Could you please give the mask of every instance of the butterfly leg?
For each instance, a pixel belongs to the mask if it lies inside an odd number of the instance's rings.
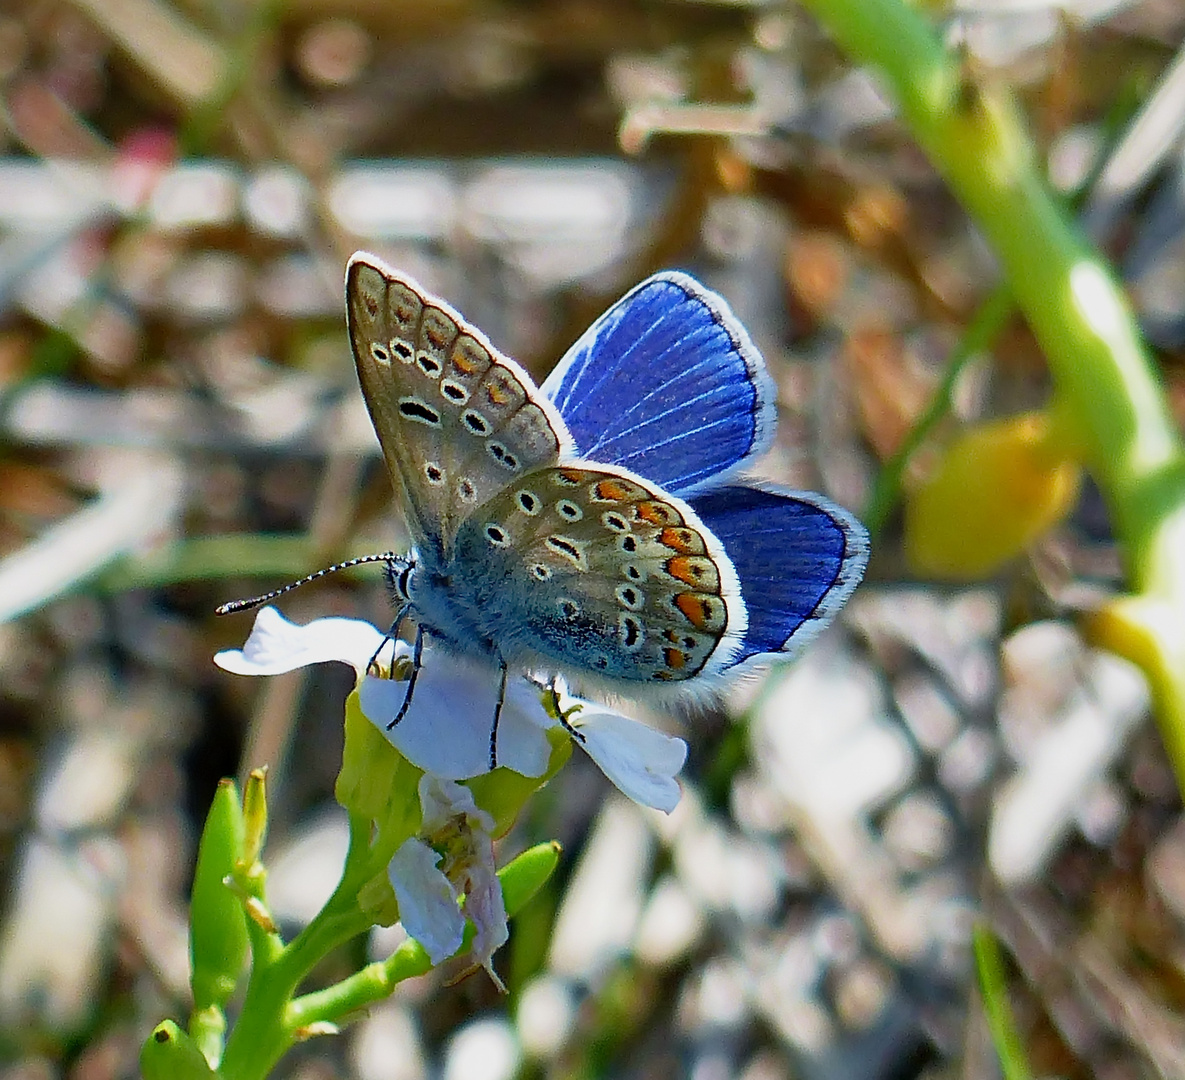
[[[581,707],[577,706],[565,713],[562,709],[556,680],[554,677],[549,684],[541,684],[541,688],[547,691],[551,697],[551,708],[561,725],[577,743],[585,742],[585,736],[568,721],[568,716]]]
[[[393,641],[397,638],[401,624],[408,614],[410,609],[410,604],[404,604],[401,608],[369,660],[365,670],[368,675],[373,674],[378,676],[382,674],[378,664],[378,658],[383,648],[389,641]]]
[[[417,677],[422,665],[422,655],[425,632],[421,625],[417,625],[412,661],[412,665],[404,700],[398,712],[392,721],[385,727],[389,731],[401,722],[410,707]]]
[[[490,770],[497,768],[497,733],[504,702],[508,675],[508,669],[505,661],[499,658],[500,668],[500,681],[498,695],[491,728],[490,741]]]

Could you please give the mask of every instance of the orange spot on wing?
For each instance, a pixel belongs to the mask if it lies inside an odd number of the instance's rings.
[[[480,370],[484,358],[475,342],[462,337],[458,341],[453,351],[452,364],[457,370],[464,374],[472,374]]]
[[[670,505],[656,501],[645,501],[637,504],[635,510],[637,517],[653,525],[662,526],[681,525],[682,521],[677,511]]]
[[[487,398],[492,405],[505,405],[512,401],[514,396],[512,384],[504,376],[490,381],[487,387]]]
[[[607,479],[598,482],[594,487],[594,497],[600,500],[615,502],[623,501],[629,497],[629,491],[620,481]]]
[[[442,315],[435,319],[425,318],[423,324],[423,332],[430,345],[439,350],[448,344],[456,334],[456,328],[450,322],[446,322]]]
[[[712,609],[710,600],[707,596],[686,592],[677,595],[674,600],[675,605],[682,614],[698,629],[705,629],[712,618]]]
[[[678,649],[672,648],[668,648],[664,650],[664,660],[667,666],[673,670],[681,670],[686,664],[689,657],[687,654]]]
[[[701,576],[700,569],[692,558],[685,555],[669,558],[663,566],[668,574],[685,583],[691,585],[699,584]]]
[[[701,539],[695,531],[687,528],[668,527],[663,529],[658,538],[663,545],[684,555],[691,554],[702,554],[705,549]]]

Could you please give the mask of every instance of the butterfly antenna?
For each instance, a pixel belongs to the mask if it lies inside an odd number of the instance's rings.
[[[222,615],[234,613],[255,608],[299,587],[336,572],[365,564],[380,562],[391,564],[397,564],[405,561],[403,557],[393,552],[366,555],[339,562],[264,594],[252,598],[232,600],[215,608],[215,614]]]

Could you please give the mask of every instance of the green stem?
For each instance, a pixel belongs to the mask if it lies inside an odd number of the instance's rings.
[[[301,996],[292,1002],[287,1012],[287,1022],[294,1031],[316,1022],[335,1022],[389,996],[400,981],[429,972],[433,963],[422,945],[412,939],[403,943],[385,960],[368,965],[356,973],[325,989]],[[468,947],[473,935],[472,924],[467,924],[462,952]]]
[[[236,97],[258,69],[258,58],[274,29],[282,9],[282,0],[262,0],[250,8],[245,25],[230,50],[222,79],[210,96],[191,111],[180,131],[180,143],[183,154],[197,156],[206,152],[215,135],[225,122],[225,115]]]
[[[955,388],[968,362],[987,349],[1015,309],[1011,293],[1006,285],[999,285],[977,312],[949,358],[943,378],[923,413],[913,425],[902,444],[880,470],[863,516],[864,523],[874,539],[884,527],[899,497],[905,472],[912,457],[937,425],[950,411]]]
[[[351,814],[349,849],[340,882],[323,908],[290,944],[285,947],[277,934],[269,934],[253,922],[251,926],[252,968],[242,1010],[226,1045],[219,1071],[222,1080],[262,1080],[297,1038],[288,1013],[294,993],[311,971],[330,951],[369,928],[372,920],[357,907],[356,896],[369,867],[369,822]]]
[[[986,1017],[1005,1080],[1031,1080],[1031,1074],[1016,1027],[1008,997],[1004,966],[998,943],[990,930],[981,924],[974,926],[972,941],[978,979]]]
[[[1119,286],[1106,263],[1083,238],[1044,182],[1030,141],[1013,103],[1002,94],[979,87],[957,54],[946,51],[920,11],[896,0],[803,0],[844,49],[857,59],[875,68],[913,134],[984,233],[998,255],[1011,294],[1044,351],[1056,388],[1059,408],[1072,426],[1073,442],[1104,495],[1124,556],[1133,592],[1165,602],[1185,614],[1185,455],[1152,364]],[[1174,640],[1159,639],[1155,664],[1143,661],[1159,703],[1158,716],[1183,791],[1185,787],[1185,737],[1179,727],[1185,714],[1178,679],[1162,679],[1163,671],[1180,671],[1185,653]]]

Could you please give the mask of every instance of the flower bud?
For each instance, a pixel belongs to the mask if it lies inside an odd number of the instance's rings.
[[[171,1019],[159,1023],[142,1046],[139,1063],[144,1080],[217,1080],[217,1075],[211,1068],[192,1040]]]
[[[244,837],[239,869],[248,875],[258,872],[257,865],[266,839],[267,825],[266,779],[267,769],[263,767],[252,770],[248,777],[243,800]]]
[[[248,945],[246,921],[240,897],[225,884],[243,853],[245,826],[236,786],[230,779],[219,783],[204,826],[200,842],[191,898],[190,951],[192,970],[191,982],[195,1007],[198,1011],[211,1007],[220,1011],[230,998],[244,969]]]
[[[917,572],[938,578],[963,579],[989,576],[1067,515],[1075,505],[1081,481],[1081,469],[1053,428],[1048,413],[1032,413],[977,426],[962,433],[947,449],[937,469],[906,497],[905,550],[910,564]]]
[[[547,881],[558,866],[561,848],[558,842],[552,841],[539,844],[526,850],[497,872],[502,886],[504,903],[508,916],[513,916],[521,910]]]

